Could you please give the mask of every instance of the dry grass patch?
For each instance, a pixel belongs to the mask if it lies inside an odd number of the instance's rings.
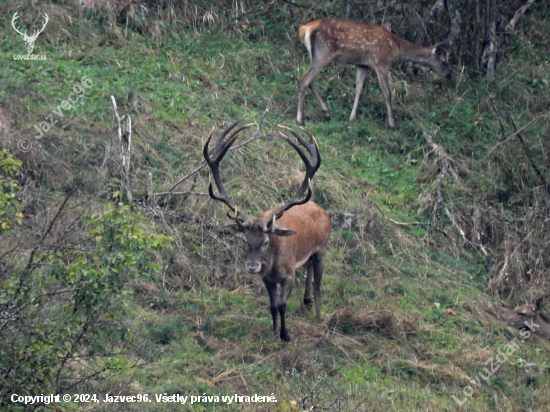
[[[405,339],[410,335],[415,333],[416,327],[412,319],[407,317],[402,316],[390,309],[380,307],[362,308],[347,307],[333,313],[328,320],[327,325],[329,328],[338,330],[345,334],[357,334],[371,332],[379,334],[387,338],[394,339]]]

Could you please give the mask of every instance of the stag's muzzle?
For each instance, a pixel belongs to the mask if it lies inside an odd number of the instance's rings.
[[[261,263],[259,262],[246,262],[246,268],[249,273],[259,273],[261,269]]]

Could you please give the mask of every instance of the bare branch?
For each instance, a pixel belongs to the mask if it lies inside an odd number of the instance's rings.
[[[437,157],[437,161],[440,165],[443,173],[455,181],[460,180],[449,161],[449,157],[445,150],[442,146],[435,144],[431,135],[424,130],[423,131],[423,135],[426,141],[427,145],[430,149],[430,152],[434,152]]]
[[[514,28],[517,23],[522,16],[527,10],[535,1],[536,0],[528,0],[525,4],[516,11],[513,17],[508,24],[505,29],[505,30],[509,31],[510,30],[514,30]]]

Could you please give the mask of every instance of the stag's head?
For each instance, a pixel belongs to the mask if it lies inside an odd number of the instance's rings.
[[[299,144],[306,148],[309,158],[300,147],[287,136],[280,132],[281,137],[285,140],[295,149],[306,165],[306,175],[296,194],[285,204],[266,213],[261,219],[249,220],[229,198],[223,186],[219,173],[219,163],[235,141],[242,130],[253,125],[251,124],[242,126],[235,131],[224,141],[225,137],[239,122],[235,122],[221,133],[211,158],[208,153],[208,148],[212,135],[210,135],[203,149],[204,157],[209,165],[220,195],[214,195],[211,182],[209,186],[209,193],[212,198],[226,204],[234,214],[233,216],[228,213],[229,217],[236,222],[225,227],[229,232],[237,235],[243,239],[247,246],[247,253],[245,265],[246,269],[249,273],[262,273],[271,266],[274,256],[273,245],[276,241],[274,237],[285,237],[293,235],[297,232],[276,224],[277,219],[281,218],[286,211],[295,206],[307,203],[311,197],[312,193],[310,186],[310,181],[320,165],[320,155],[317,143],[312,135],[306,131],[314,143],[309,144],[297,133],[289,128],[279,125],[279,127],[287,130],[295,136]]]
[[[249,273],[260,273],[262,270],[271,266],[272,258],[270,251],[273,241],[273,236],[284,237],[293,235],[297,232],[275,224],[275,215],[271,220],[257,219],[253,221],[247,220],[243,222],[239,216],[236,224],[225,226],[228,231],[241,237],[245,242],[247,246],[247,252],[245,265],[246,269]]]
[[[31,54],[33,51],[35,43],[39,35],[45,28],[49,20],[48,14],[44,14],[44,22],[42,28],[39,30],[35,30],[31,36],[27,36],[26,30],[22,33],[16,26],[16,21],[18,17],[18,12],[16,12],[12,19],[12,26],[15,31],[20,35],[21,35],[26,44],[27,54]]]

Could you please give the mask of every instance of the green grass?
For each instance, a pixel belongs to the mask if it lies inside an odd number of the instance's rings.
[[[349,410],[454,411],[459,408],[450,395],[463,399],[463,388],[515,334],[501,325],[482,308],[493,299],[486,291],[487,278],[500,245],[488,238],[490,218],[484,220],[484,239],[492,255],[486,258],[478,248],[463,244],[447,217],[442,217],[447,232],[456,240],[457,248],[437,226],[433,213],[434,184],[440,171],[433,157],[428,157],[422,130],[428,131],[447,152],[462,181],[442,184],[447,202],[462,224],[471,227],[470,212],[480,204],[493,204],[502,225],[522,218],[534,200],[526,195],[538,182],[527,164],[513,160],[522,154],[520,145],[489,155],[501,139],[499,120],[491,106],[489,93],[496,93],[496,104],[509,110],[519,126],[528,123],[547,103],[549,75],[509,56],[501,64],[494,87],[468,70],[463,81],[446,88],[431,76],[406,77],[411,93],[398,88],[395,106],[400,128],[395,132],[384,125],[385,106],[374,76],[366,85],[356,123],[347,122],[353,100],[354,70],[334,65],[319,76],[318,87],[326,92],[333,119],[325,123],[314,96],[307,94],[307,128],[319,141],[323,164],[316,177],[314,198],[334,218],[345,211],[359,216],[362,227],[334,225],[328,250],[322,302],[323,326],[315,327],[314,314],[301,308],[305,279],[298,279],[288,305],[288,325],[293,341],[286,344],[273,339],[267,295],[260,278],[243,273],[242,244],[223,234],[215,225],[226,223],[225,209],[200,195],[156,199],[165,207],[162,222],[150,213],[151,230],[176,236],[173,253],[155,257],[164,267],[153,281],[154,288],[134,291],[128,337],[121,345],[120,363],[110,372],[77,386],[80,393],[216,395],[275,395],[279,403],[262,409],[296,411],[314,404],[335,409],[336,400]],[[135,176],[134,199],[144,194],[145,174],[152,172],[155,192],[163,192],[202,162],[201,149],[209,132],[245,115],[247,123],[262,120],[262,134],[278,123],[294,126],[297,92],[296,81],[308,66],[307,54],[293,38],[265,35],[255,25],[249,30],[194,29],[163,21],[161,36],[110,26],[101,11],[80,18],[63,6],[58,6],[74,20],[56,38],[53,31],[41,35],[36,51],[49,55],[46,62],[13,61],[11,55],[23,52],[23,42],[10,31],[11,4],[0,19],[0,27],[7,27],[3,50],[4,72],[0,82],[0,107],[20,137],[34,137],[33,124],[40,122],[71,93],[73,85],[86,75],[94,82],[85,99],[68,112],[39,143],[33,140],[33,154],[43,153],[44,169],[37,169],[35,180],[52,196],[44,207],[52,206],[74,179],[83,179],[78,196],[90,198],[109,176],[103,165],[105,144],[115,135],[110,96],[116,96],[120,113],[133,116],[133,170],[142,170]],[[252,217],[283,201],[295,191],[299,159],[279,139],[259,139],[230,156],[222,165],[229,194]],[[544,410],[548,402],[548,343],[541,340],[526,341],[495,375],[478,387],[461,410]],[[87,410],[170,411],[175,405],[154,402],[149,404],[89,405]],[[536,161],[548,169],[543,153],[535,150],[549,129],[536,122],[524,130]],[[193,184],[190,179],[177,188],[182,191],[207,192],[208,175],[204,169]],[[235,410],[234,405],[200,403],[180,410]],[[506,192],[510,200],[505,205],[487,194]],[[153,13],[146,22],[135,26],[151,28],[155,19]],[[511,42],[510,53],[522,54],[521,46]],[[62,404],[63,411],[80,410],[78,405]],[[25,193],[29,205],[38,191]],[[182,220],[181,215],[197,217],[197,221]],[[548,31],[548,21],[537,23]],[[252,403],[243,409],[258,410]]]

